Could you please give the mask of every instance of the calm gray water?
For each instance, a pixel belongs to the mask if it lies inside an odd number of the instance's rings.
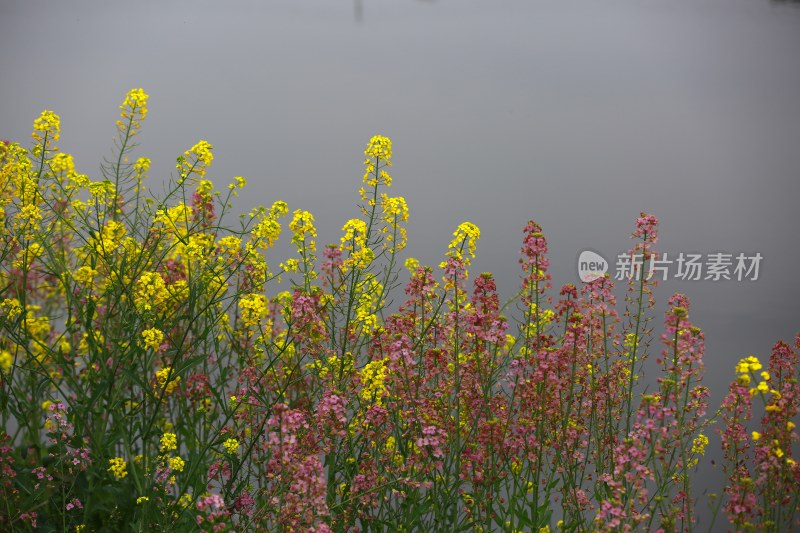
[[[791,340],[800,327],[797,234],[800,226],[800,10],[797,3],[762,0],[436,0],[298,0],[234,2],[48,2],[3,0],[0,4],[0,137],[26,141],[41,109],[53,109],[62,116],[62,149],[75,155],[79,170],[97,176],[100,159],[109,153],[118,106],[128,88],[142,86],[151,96],[139,153],[152,158],[154,182],[170,176],[176,156],[202,138],[216,146],[212,177],[222,184],[241,174],[252,184],[237,205],[241,211],[279,199],[315,213],[322,243],[337,241],[343,221],[355,216],[363,147],[371,135],[381,132],[394,140],[394,194],[406,196],[411,211],[408,254],[437,264],[457,223],[469,219],[483,230],[474,271],[494,271],[503,297],[516,288],[521,229],[529,218],[542,224],[550,242],[555,287],[577,280],[577,256],[588,248],[610,259],[628,248],[635,218],[642,209],[657,215],[662,221],[659,249],[670,253],[760,253],[763,257],[758,281],[666,281],[660,290],[659,318],[668,293],[685,292],[693,299],[692,319],[706,331],[708,380],[717,406],[738,358],[751,354],[766,357],[776,339]]]

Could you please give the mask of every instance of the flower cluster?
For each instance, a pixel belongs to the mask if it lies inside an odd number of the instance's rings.
[[[75,157],[56,151],[61,120],[48,110],[35,121],[32,149],[0,141],[0,224],[0,372],[0,525],[11,532],[36,528],[88,531],[121,524],[162,531],[366,531],[379,530],[574,531],[691,530],[708,526],[696,510],[706,503],[692,481],[710,461],[709,389],[704,385],[705,334],[690,319],[690,298],[678,293],[669,298],[658,337],[653,332],[655,280],[633,275],[625,287],[624,313],[618,311],[614,282],[607,276],[552,292],[548,244],[541,225],[529,220],[522,231],[519,291],[503,304],[493,274],[468,275],[481,230],[467,221],[456,228],[439,269],[400,255],[407,246],[408,205],[402,196],[389,196],[392,142],[375,135],[366,146],[361,201],[337,243],[326,245],[317,265],[318,226],[329,223],[279,200],[228,223],[232,200],[247,184],[239,175],[220,191],[207,176],[213,157],[212,144],[201,140],[177,159],[178,176],[156,197],[142,185],[152,161],[132,154],[147,109],[148,95],[136,88],[124,97],[115,153],[92,179],[77,170]],[[750,355],[737,363],[719,416],[726,484],[715,504],[735,530],[790,531],[800,527],[800,470],[796,458],[800,335],[793,345],[775,343],[768,361]],[[657,256],[658,219],[644,212],[637,218],[630,253],[636,260]],[[279,243],[283,221],[291,212],[288,258]],[[404,302],[394,303],[405,281]]]

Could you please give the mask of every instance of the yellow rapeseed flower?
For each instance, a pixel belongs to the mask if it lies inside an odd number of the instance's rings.
[[[10,371],[14,361],[14,359],[12,355],[9,351],[5,350],[0,350],[0,369],[2,372],[7,374]]]
[[[709,442],[708,437],[701,433],[694,439],[691,452],[693,453],[704,454],[705,449]]]
[[[213,146],[208,142],[204,140],[200,140],[190,149],[185,152],[183,156],[179,158],[176,167],[182,178],[185,178],[191,173],[197,174],[201,179],[205,175],[208,168],[211,164],[213,160]]]
[[[33,125],[34,129],[32,136],[36,141],[41,142],[46,138],[50,141],[58,141],[60,134],[60,117],[52,111],[48,110],[44,110],[41,114],[40,117],[35,120]]]
[[[234,438],[229,438],[222,443],[226,451],[230,454],[237,454],[240,445],[238,440]]]
[[[164,280],[160,273],[156,272],[144,272],[136,282],[134,296],[134,303],[139,311],[150,311],[162,305],[169,297],[169,293]]]
[[[141,335],[143,336],[144,342],[145,347],[150,348],[156,351],[160,348],[161,344],[163,343],[164,335],[162,331],[156,328],[152,328],[143,331]]]
[[[362,400],[369,402],[374,401],[376,405],[383,406],[383,399],[387,393],[385,382],[388,372],[386,365],[388,361],[388,357],[381,359],[377,359],[367,363],[359,373],[360,380],[363,387],[359,394]]]
[[[177,386],[181,379],[181,378],[173,373],[171,367],[167,366],[162,369],[156,371],[156,377],[159,389],[164,389],[166,394],[172,393]],[[170,374],[172,374],[171,379]]]
[[[167,452],[172,451],[177,449],[177,437],[175,433],[167,432],[162,435],[160,442],[160,452]]]
[[[169,464],[171,469],[176,472],[183,472],[185,465],[185,461],[181,457],[177,456],[169,459]]]
[[[239,308],[241,312],[241,318],[245,327],[249,328],[257,325],[260,321],[268,316],[269,312],[267,304],[267,298],[262,294],[248,294],[239,299]]]
[[[113,474],[117,479],[121,479],[127,476],[127,465],[126,461],[122,458],[118,457],[113,458],[109,459],[109,467],[107,470]]]
[[[470,265],[470,259],[475,257],[476,244],[480,237],[480,231],[478,227],[470,222],[462,222],[453,234],[453,239],[448,247],[447,256],[464,261],[465,264]],[[463,255],[466,247],[467,256]]]

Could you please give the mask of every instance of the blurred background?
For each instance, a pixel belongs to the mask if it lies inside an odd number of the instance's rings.
[[[691,319],[706,332],[707,384],[712,388],[711,411],[719,405],[738,359],[753,353],[765,360],[777,339],[791,341],[800,327],[800,285],[798,281],[800,212],[800,3],[789,1],[751,0],[319,0],[135,2],[4,0],[0,3],[0,137],[30,145],[31,122],[46,108],[62,116],[61,150],[74,154],[78,170],[98,180],[101,158],[110,154],[118,108],[129,88],[142,87],[151,95],[137,155],[153,159],[150,187],[157,192],[174,171],[175,158],[202,138],[214,144],[215,162],[209,175],[221,189],[240,174],[251,184],[235,205],[238,213],[281,199],[315,214],[321,243],[338,242],[343,222],[358,215],[356,204],[365,144],[376,133],[394,140],[393,192],[406,198],[410,209],[408,256],[437,265],[457,224],[468,219],[483,231],[473,272],[493,271],[503,299],[511,296],[519,284],[518,252],[525,223],[532,218],[542,225],[550,244],[554,292],[565,282],[578,283],[577,258],[587,248],[612,261],[632,245],[629,237],[640,210],[654,214],[662,221],[658,249],[669,254],[762,254],[758,280],[687,281],[671,277],[658,289],[657,336],[669,294],[682,291],[692,299]],[[700,465],[708,474],[699,478],[719,487],[711,455]],[[275,267],[283,258],[279,250],[270,261]]]

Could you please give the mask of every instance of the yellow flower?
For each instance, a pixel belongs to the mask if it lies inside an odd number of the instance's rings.
[[[94,277],[98,275],[98,270],[93,269],[89,266],[82,266],[75,271],[72,275],[73,279],[77,282],[89,288],[92,288],[94,283]]]
[[[295,258],[290,258],[280,265],[283,270],[287,272],[297,272],[299,269],[299,261]]]
[[[388,137],[377,135],[371,138],[365,151],[365,156],[368,157],[380,159],[388,162],[391,160],[392,152],[392,145],[391,141]]]
[[[292,243],[299,245],[304,243],[307,248],[312,251],[316,250],[315,242],[313,239],[317,237],[317,233],[314,224],[314,220],[313,216],[310,212],[298,209],[294,211],[292,220],[289,225],[291,231],[293,232]],[[312,239],[306,242],[308,236]]]
[[[229,438],[223,442],[223,445],[229,454],[237,454],[240,445],[238,440],[234,438]]]
[[[177,438],[176,434],[169,432],[165,432],[162,436],[160,440],[160,452],[167,452],[172,451],[177,449]]]
[[[405,267],[409,272],[412,276],[416,272],[420,265],[420,263],[416,258],[410,257],[405,260],[404,265]]]
[[[176,472],[181,472],[184,470],[185,464],[184,460],[181,457],[177,456],[169,459],[169,464],[171,469]]]
[[[22,312],[22,307],[18,299],[9,299],[7,298],[0,302],[0,309],[6,316],[7,320],[12,321],[16,319]]]
[[[140,496],[142,497],[138,497],[136,501],[137,504],[141,504],[149,501],[149,497],[145,496]]]
[[[231,190],[236,189],[242,189],[247,186],[247,182],[245,178],[241,176],[236,176],[238,177],[234,177],[234,183],[231,184],[227,187]]]
[[[69,175],[75,173],[74,159],[71,155],[63,153],[55,154],[50,162],[50,167],[54,174],[59,174],[63,173]]]
[[[0,369],[5,373],[9,373],[10,370],[13,364],[14,359],[10,352],[6,350],[0,350]]]
[[[107,470],[113,474],[117,479],[122,479],[128,474],[126,469],[127,465],[126,461],[122,458],[118,457],[113,458],[109,459],[109,467]]]
[[[758,441],[762,436],[761,433],[757,432],[758,431],[753,431],[752,434],[752,438],[754,441]]]
[[[386,236],[387,243],[384,243],[384,248],[390,248],[394,251],[402,250],[406,246],[407,238],[407,233],[405,228],[399,225],[400,222],[406,222],[408,219],[408,208],[404,197],[392,197],[382,194],[383,214],[385,225],[382,231]],[[388,243],[395,241],[394,246],[390,247]]]
[[[135,286],[134,303],[139,311],[150,311],[164,303],[169,297],[169,293],[166,287],[166,283],[160,273],[154,272],[144,272],[136,282]]]
[[[165,393],[168,394],[172,393],[182,379],[173,372],[171,367],[168,366],[156,371],[156,377],[159,389],[165,389]]]
[[[691,452],[694,453],[704,454],[705,449],[709,441],[708,437],[701,433],[694,439]]]
[[[367,226],[363,220],[357,219],[350,219],[343,227],[344,234],[341,239],[340,250],[350,252],[349,256],[343,263],[343,270],[348,270],[355,266],[361,269],[364,269],[369,266],[374,258],[374,253],[372,249],[367,246],[366,238]]]
[[[480,237],[480,231],[477,226],[469,222],[464,222],[459,225],[457,229],[453,234],[454,238],[448,246],[447,256],[464,261],[465,264],[470,265],[470,259],[475,257],[476,244]],[[463,253],[466,246],[467,257]]]
[[[242,297],[239,301],[239,307],[241,311],[241,319],[246,328],[252,327],[268,316],[269,312],[267,305],[267,298],[261,294],[249,294]]]
[[[755,372],[761,369],[762,366],[757,357],[752,356],[748,356],[748,357],[740,360],[736,367],[736,373],[742,373]]]
[[[39,117],[33,122],[34,129],[32,136],[35,140],[41,142],[45,137],[49,140],[58,141],[60,134],[60,117],[52,111],[48,110],[44,110]]]
[[[185,152],[183,156],[179,158],[176,166],[182,178],[186,178],[190,173],[194,173],[202,178],[213,161],[213,153],[212,155],[213,146],[205,140],[201,140],[190,149]]]
[[[232,236],[225,236],[227,237],[220,238],[218,242],[218,248],[221,253],[229,255],[234,255],[240,252],[241,248],[241,241],[238,237]]]
[[[138,159],[134,165],[134,170],[141,174],[146,173],[149,169],[151,165],[151,159],[143,157]]]
[[[178,504],[179,504],[184,508],[186,508],[190,506],[192,502],[192,497],[189,493],[184,493],[178,500]]]
[[[133,128],[138,129],[138,122],[145,119],[147,114],[147,102],[149,95],[144,92],[142,88],[134,88],[127,93],[124,102],[120,107],[122,119],[132,119]]]
[[[143,331],[142,335],[144,342],[145,347],[153,349],[155,351],[159,349],[164,339],[164,335],[162,331],[156,328],[152,328]]]
[[[363,387],[359,394],[363,401],[370,402],[374,401],[376,405],[383,406],[383,399],[387,393],[385,382],[388,372],[386,365],[388,361],[388,356],[387,358],[374,360],[366,364],[359,373],[360,380]]]

